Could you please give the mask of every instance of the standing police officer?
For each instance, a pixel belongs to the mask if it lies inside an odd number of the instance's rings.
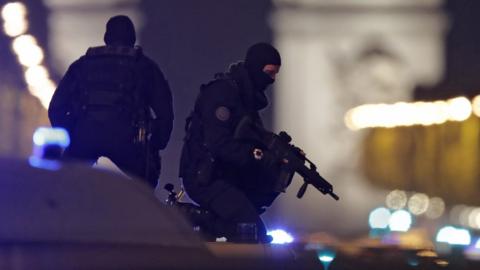
[[[160,160],[159,151],[165,148],[169,140],[173,125],[172,95],[168,84],[157,64],[144,55],[140,47],[135,46],[136,37],[133,23],[127,16],[119,15],[109,19],[104,37],[106,46],[94,47],[88,49],[85,55],[71,65],[59,85],[51,101],[48,112],[52,125],[67,128],[71,138],[71,144],[65,151],[65,158],[86,161],[93,164],[101,156],[107,157],[123,171],[128,174],[143,179],[152,187],[156,187],[160,171]]]
[[[273,83],[281,65],[281,59],[277,50],[268,43],[258,43],[248,49],[244,62],[232,64],[226,73],[217,74],[212,82],[202,86],[200,93],[197,98],[194,110],[187,120],[186,136],[181,158],[180,171],[184,186],[189,196],[202,207],[212,212],[218,218],[208,226],[208,231],[218,237],[226,236],[229,241],[247,241],[270,242],[265,226],[260,217],[266,206],[270,206],[278,194],[270,189],[264,171],[268,159],[263,159],[259,148],[255,143],[236,139],[234,133],[241,119],[247,116],[258,126],[263,126],[259,112],[269,104],[264,92],[269,85]],[[244,239],[243,232],[256,230],[256,235],[250,239]]]

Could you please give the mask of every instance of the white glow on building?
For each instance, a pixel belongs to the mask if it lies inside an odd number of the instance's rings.
[[[13,37],[23,34],[27,31],[28,27],[28,23],[26,19],[27,10],[25,5],[19,2],[13,2],[5,5],[2,10],[1,13],[4,23],[3,27],[5,32],[8,36]]]
[[[447,121],[463,121],[469,118],[472,113],[472,104],[466,97],[457,97],[445,101],[423,102],[414,102],[412,103],[400,102],[392,104],[368,104],[359,106],[349,110],[345,115],[345,124],[352,130],[356,130],[365,128],[382,127],[390,128],[400,126],[425,125],[441,124]]]
[[[381,207],[382,208],[377,208],[372,211],[369,216],[369,222],[370,228],[375,229],[385,229],[388,227],[390,218],[391,218],[391,214],[389,210],[385,208]]]
[[[402,210],[396,210],[391,216],[389,222],[389,226],[391,231],[404,232],[408,231],[410,229],[412,222],[412,216],[408,211]]]

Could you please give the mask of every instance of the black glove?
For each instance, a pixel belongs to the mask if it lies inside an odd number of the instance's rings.
[[[259,148],[254,148],[253,152],[252,153],[255,160],[264,168],[268,170],[274,168],[278,166],[282,163],[280,159],[279,159],[269,151],[267,150],[263,150]]]

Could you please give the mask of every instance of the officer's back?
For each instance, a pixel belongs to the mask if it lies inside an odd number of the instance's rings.
[[[67,127],[73,143],[65,152],[66,158],[81,160],[93,163],[101,156],[107,156],[121,169],[127,173],[146,179],[150,185],[155,186],[160,170],[159,150],[164,149],[169,139],[173,124],[172,98],[168,84],[158,66],[143,54],[141,48],[134,46],[136,40],[134,25],[127,16],[115,16],[108,21],[104,38],[106,46],[102,46],[89,48],[85,55],[72,64],[57,88],[49,108],[49,117],[53,126]]]

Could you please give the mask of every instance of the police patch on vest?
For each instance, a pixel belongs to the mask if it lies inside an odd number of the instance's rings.
[[[230,111],[227,107],[221,106],[217,108],[215,112],[215,115],[217,119],[224,122],[229,120],[230,118]]]

